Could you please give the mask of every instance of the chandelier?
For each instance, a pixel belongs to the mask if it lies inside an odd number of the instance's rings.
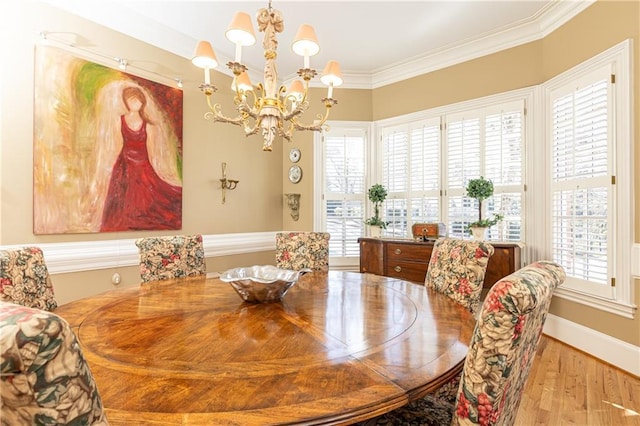
[[[204,84],[198,86],[206,96],[209,111],[205,114],[205,118],[218,122],[225,122],[241,126],[246,136],[261,132],[263,139],[263,151],[271,151],[275,136],[280,136],[290,141],[295,130],[320,131],[328,118],[331,107],[338,102],[333,97],[333,87],[342,85],[342,77],[338,62],[329,60],[319,80],[328,86],[328,94],[322,101],[325,107],[324,114],[319,114],[311,124],[303,124],[299,121],[300,117],[309,107],[308,96],[310,82],[318,73],[309,66],[309,58],[318,53],[320,48],[313,27],[307,24],[301,24],[292,45],[292,51],[304,58],[303,67],[296,72],[299,77],[293,81],[288,89],[284,85],[278,86],[278,77],[276,63],[278,42],[275,34],[282,32],[284,28],[284,21],[280,11],[273,9],[270,0],[267,8],[263,8],[258,11],[256,18],[259,31],[264,33],[263,45],[265,61],[263,82],[253,86],[247,73],[247,67],[241,63],[242,47],[253,45],[256,39],[249,15],[243,12],[236,13],[225,34],[227,39],[235,44],[235,61],[226,63],[234,75],[232,89],[235,93],[234,102],[238,115],[234,118],[223,115],[220,104],[212,104],[212,95],[218,89],[211,83],[210,70],[218,66],[218,62],[215,53],[210,43],[206,41],[198,42],[192,62],[195,66],[204,69]]]

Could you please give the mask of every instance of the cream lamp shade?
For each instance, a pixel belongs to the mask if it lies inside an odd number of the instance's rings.
[[[246,71],[241,73],[233,79],[232,86],[232,90],[237,91],[247,92],[253,90],[253,87],[249,77]]]
[[[320,78],[323,83],[329,86],[340,86],[343,82],[342,75],[338,61],[330,60],[327,64],[323,71],[321,78]]]
[[[304,90],[303,83],[299,80],[294,80],[291,84],[288,91],[289,96],[290,96],[294,97],[297,102],[301,101],[304,95]]]
[[[255,35],[250,16],[244,12],[236,12],[230,24],[225,33],[226,38],[230,41],[236,44],[240,44],[242,46],[252,46],[256,41]]]
[[[200,68],[207,69],[212,69],[218,66],[218,61],[215,53],[210,43],[206,41],[199,41],[196,47],[194,55],[192,58],[192,63],[196,66]]]
[[[310,25],[306,24],[302,24],[299,28],[292,44],[292,50],[297,54],[301,56],[313,56],[317,54],[320,49],[314,28]]]

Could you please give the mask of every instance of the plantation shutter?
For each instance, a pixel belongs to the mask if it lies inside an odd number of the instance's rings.
[[[524,170],[524,102],[515,101],[457,114],[446,116],[446,195],[448,234],[453,237],[469,238],[466,227],[479,218],[477,201],[466,197],[466,186],[469,180],[482,176],[492,181],[494,188],[494,195],[483,202],[483,219],[498,214],[505,216],[502,221],[488,230],[487,239],[494,241],[523,241],[523,218]]]
[[[417,222],[440,222],[440,160],[441,144],[440,119],[437,117],[415,122],[408,125],[388,128],[383,131],[382,146],[382,183],[390,194],[383,205],[383,220],[390,222],[384,234],[388,236],[407,237],[411,236],[410,225]]]
[[[447,192],[447,213],[448,217],[447,230],[449,236],[462,238],[467,236],[465,229],[468,224],[478,219],[477,201],[464,197],[467,180],[480,177],[480,165],[481,161],[480,150],[481,120],[479,114],[464,113],[465,115],[448,117],[446,128],[447,148],[446,162]]]
[[[411,223],[432,222],[441,222],[440,205],[440,143],[441,135],[439,117],[416,124],[410,131],[410,157],[409,161],[410,171],[409,219]]]
[[[357,239],[364,234],[364,215],[366,198],[365,187],[365,152],[367,132],[363,129],[334,128],[325,134],[323,150],[324,156],[325,179],[324,198],[326,231],[330,233],[329,250],[330,257],[359,257],[359,247]]]
[[[389,222],[387,229],[382,233],[387,236],[405,237],[407,233],[406,199],[404,199],[408,190],[409,156],[409,132],[406,126],[387,129],[383,132],[382,149],[382,184],[387,190],[389,195],[383,204],[381,210],[382,220]]]
[[[609,279],[612,268],[613,235],[611,218],[613,214],[612,167],[613,138],[612,133],[612,100],[611,69],[609,65],[551,93],[551,151],[552,177],[551,181],[552,211],[552,251],[554,260],[564,267],[568,277],[567,284],[606,297],[613,297]]]
[[[489,230],[488,239],[502,241],[523,241],[522,207],[523,203],[523,174],[524,130],[523,126],[524,118],[523,107],[521,103],[516,103],[512,105],[503,105],[499,111],[488,111],[485,117],[484,158],[484,176],[492,181],[494,185],[494,196],[487,200],[486,207],[487,217],[491,217],[495,212],[503,215],[504,219]]]

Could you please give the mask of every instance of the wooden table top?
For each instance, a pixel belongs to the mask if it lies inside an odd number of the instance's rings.
[[[79,339],[100,391],[111,425],[239,425],[296,424],[347,424],[366,419],[398,407],[436,388],[461,370],[475,322],[470,313],[447,297],[415,283],[367,274],[332,271],[307,273],[290,289],[280,304],[250,304],[242,301],[229,284],[214,278],[201,277],[166,281],[113,291],[60,306],[55,312],[71,324]]]

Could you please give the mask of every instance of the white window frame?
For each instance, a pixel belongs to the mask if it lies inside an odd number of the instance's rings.
[[[616,183],[613,187],[614,195],[614,211],[612,215],[612,252],[609,261],[613,263],[613,275],[608,278],[615,278],[615,285],[612,289],[612,297],[606,297],[590,293],[572,284],[570,279],[554,293],[559,297],[628,318],[635,317],[636,306],[633,302],[633,279],[631,271],[634,229],[634,201],[633,184],[634,180],[633,165],[634,154],[633,147],[632,81],[631,40],[626,40],[557,76],[541,85],[543,100],[536,113],[537,120],[545,130],[540,145],[541,149],[536,153],[536,164],[544,164],[544,174],[545,186],[544,191],[535,191],[541,197],[535,201],[540,206],[544,206],[545,215],[533,215],[533,228],[545,229],[545,238],[538,241],[536,245],[542,249],[535,258],[552,258],[551,236],[551,134],[552,92],[570,84],[595,71],[610,64],[615,74],[615,82],[612,92],[614,109],[611,124],[614,140],[611,155],[613,162],[612,172],[616,179]]]

